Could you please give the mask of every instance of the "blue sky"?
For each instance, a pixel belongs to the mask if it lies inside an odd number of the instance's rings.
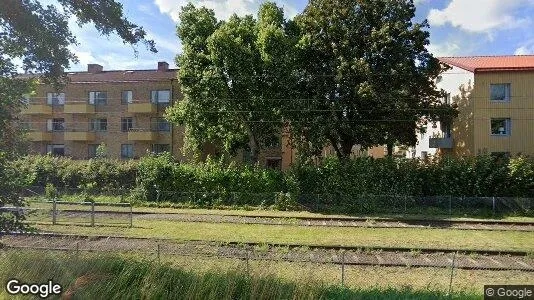
[[[428,20],[430,24],[431,42],[428,49],[437,56],[500,55],[523,54],[534,54],[534,0],[414,0],[417,6],[416,21]],[[117,36],[103,37],[99,36],[95,29],[89,25],[79,28],[73,19],[69,27],[77,37],[79,45],[71,47],[81,62],[70,69],[76,71],[85,70],[88,63],[98,63],[103,65],[105,69],[138,69],[155,68],[158,61],[167,61],[171,66],[175,66],[174,58],[182,48],[175,32],[180,7],[189,2],[214,9],[218,18],[224,19],[234,13],[241,15],[254,14],[263,0],[122,0],[126,16],[135,23],[144,27],[151,39],[155,40],[159,52],[155,54],[145,50],[144,46],[139,45],[137,57],[131,46],[123,44]],[[302,11],[308,0],[276,0],[279,6],[283,6],[287,16],[292,17]],[[55,0],[42,0],[49,3]]]

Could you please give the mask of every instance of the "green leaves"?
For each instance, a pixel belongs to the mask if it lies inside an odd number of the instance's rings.
[[[200,149],[209,143],[225,153],[234,154],[238,148],[251,148],[253,162],[257,160],[259,150],[275,136],[279,136],[282,129],[281,103],[275,99],[286,97],[288,83],[284,76],[291,68],[287,56],[290,39],[285,27],[286,23],[282,10],[273,3],[266,3],[260,8],[258,21],[251,16],[239,17],[235,15],[226,21],[216,21],[213,11],[188,5],[183,8],[180,17],[181,21],[177,32],[184,45],[184,52],[176,58],[180,68],[179,77],[183,87],[184,101],[168,111],[168,118],[172,121],[185,125],[191,149]]]

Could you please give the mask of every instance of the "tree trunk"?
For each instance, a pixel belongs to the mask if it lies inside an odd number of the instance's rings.
[[[388,143],[387,146],[387,155],[388,157],[392,157],[393,153],[393,143]]]

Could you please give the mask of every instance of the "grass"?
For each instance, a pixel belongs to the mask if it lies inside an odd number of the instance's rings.
[[[344,218],[349,219],[356,217],[354,216],[339,214],[326,214],[303,211],[282,211],[268,210],[260,208],[238,209],[235,207],[229,207],[217,209],[187,208],[157,207],[153,207],[147,206],[155,204],[152,201],[133,208],[133,213],[190,214],[240,216],[261,217],[270,217],[294,219],[299,218]],[[512,216],[503,216],[491,218],[478,218],[461,215],[435,215],[413,214],[373,214],[371,215],[362,215],[357,217],[370,219],[393,218],[404,219],[408,220],[413,219],[462,220],[506,221],[523,222],[534,222],[534,218],[530,217]],[[110,203],[120,203],[120,197],[101,196],[100,198],[94,198],[95,202]],[[129,207],[100,206],[96,206],[95,210],[120,211],[129,211]],[[86,205],[58,205],[57,209],[65,209],[90,210],[90,206]],[[42,208],[51,209],[51,204],[42,202],[36,202],[34,197],[29,204],[29,208]],[[73,197],[69,198],[61,199],[66,201],[81,202],[80,198]]]
[[[365,286],[346,288],[307,276],[290,279],[286,276],[278,276],[270,270],[263,269],[260,273],[254,265],[250,274],[244,273],[242,269],[225,266],[213,267],[202,270],[196,270],[193,263],[187,268],[165,263],[157,264],[144,260],[114,256],[105,256],[83,255],[76,257],[69,255],[28,251],[23,252],[3,251],[0,255],[0,281],[5,282],[10,278],[17,278],[25,282],[46,282],[51,279],[73,293],[75,299],[229,299],[424,299],[480,299],[480,293],[456,291],[449,297],[444,291],[434,290],[430,287],[413,288],[406,286],[393,287]],[[316,269],[314,273],[329,276],[328,270]],[[4,290],[0,290],[0,297],[7,297]],[[204,267],[207,261],[200,261]]]
[[[409,249],[438,248],[470,251],[477,250],[495,250],[499,251],[514,250],[530,252],[534,251],[534,232],[506,231],[472,231],[449,229],[391,228],[343,228],[321,227],[301,227],[280,225],[210,223],[179,222],[163,220],[134,220],[134,228],[110,227],[88,227],[61,225],[37,225],[37,229],[48,232],[88,235],[100,235],[153,238],[180,240],[200,240],[224,242],[246,242],[292,244],[333,246],[376,247],[403,247]]]

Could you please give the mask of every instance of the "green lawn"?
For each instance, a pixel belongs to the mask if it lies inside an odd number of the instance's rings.
[[[224,242],[247,242],[293,244],[314,245],[335,245],[361,247],[403,247],[408,249],[439,248],[466,250],[496,250],[500,251],[515,250],[534,252],[534,232],[484,231],[444,229],[394,228],[342,228],[320,227],[305,227],[278,225],[241,224],[181,222],[161,220],[134,220],[134,228],[108,227],[89,227],[57,225],[37,225],[38,229],[48,232],[90,235],[102,235],[156,238],[180,240],[200,240]]]

